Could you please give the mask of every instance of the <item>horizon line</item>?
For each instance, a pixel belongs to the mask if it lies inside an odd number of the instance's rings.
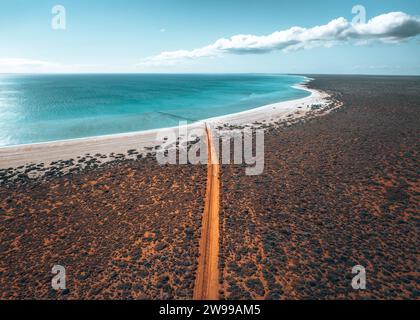
[[[364,73],[305,73],[271,72],[37,72],[27,73],[23,72],[9,73],[4,73],[0,72],[0,76],[5,75],[238,75],[242,74],[263,75],[276,75],[305,76],[309,75],[334,76],[338,75],[347,76],[379,76],[412,77],[419,77],[420,73],[414,74],[386,74]]]

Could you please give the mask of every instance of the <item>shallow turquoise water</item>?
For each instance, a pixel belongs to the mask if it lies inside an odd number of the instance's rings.
[[[184,119],[190,122],[217,116],[243,111],[275,102],[305,97],[310,93],[290,87],[302,81],[304,77],[296,76],[247,74],[235,75],[182,75],[154,74],[142,75],[0,75],[0,146],[24,144],[129,132],[174,126]]]

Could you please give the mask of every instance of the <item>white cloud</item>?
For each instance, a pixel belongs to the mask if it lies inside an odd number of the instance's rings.
[[[0,72],[4,73],[11,72],[16,72],[20,70],[27,70],[29,69],[34,70],[39,69],[43,69],[48,68],[46,69],[54,68],[60,65],[55,63],[45,61],[29,59],[17,58],[0,58]]]
[[[91,70],[95,70],[99,68],[103,68],[103,66],[96,64],[65,64],[47,61],[31,59],[19,58],[0,58],[0,73],[47,73],[70,72],[88,72]]]
[[[265,53],[277,50],[290,51],[302,49],[308,49],[321,46],[329,47],[343,43],[354,42],[358,45],[362,45],[377,41],[391,43],[400,42],[406,39],[420,35],[420,18],[408,15],[402,12],[392,12],[374,17],[366,23],[362,24],[353,24],[342,17],[335,19],[324,25],[306,28],[296,26],[289,29],[275,32],[269,35],[262,36],[250,35],[235,35],[228,39],[224,38],[218,40],[212,44],[200,48],[189,50],[166,51],[152,57],[147,58],[140,62],[137,66],[147,66],[172,65],[181,61],[206,57],[216,57],[226,53],[233,54],[257,54]]]

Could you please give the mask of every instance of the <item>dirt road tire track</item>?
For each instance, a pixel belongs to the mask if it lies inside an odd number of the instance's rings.
[[[206,123],[207,146],[208,144],[207,184],[205,206],[203,215],[202,230],[200,242],[200,254],[193,298],[197,300],[215,300],[219,299],[219,274],[218,265],[219,243],[219,225],[220,183],[219,179],[220,175],[220,167],[217,155],[212,142],[212,136],[211,129]]]

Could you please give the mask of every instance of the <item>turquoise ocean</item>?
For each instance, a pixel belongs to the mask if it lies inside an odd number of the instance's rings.
[[[105,135],[138,131],[175,126],[181,121],[193,122],[213,117],[244,111],[272,103],[305,97],[309,95],[308,91],[291,87],[304,81],[306,77],[298,76],[267,74],[133,74],[59,75],[10,75],[2,74],[0,78],[0,147],[7,146]]]

